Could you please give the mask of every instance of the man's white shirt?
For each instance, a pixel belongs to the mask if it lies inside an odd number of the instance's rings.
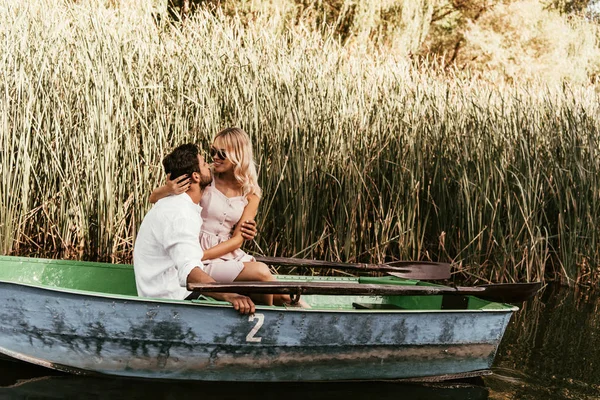
[[[186,289],[187,277],[194,267],[204,268],[202,261],[203,253],[199,241],[199,237],[202,223],[201,208],[198,204],[194,203],[188,194],[184,193],[179,195],[172,195],[159,200],[145,216],[138,232],[134,247],[133,255],[134,269],[138,296],[148,297],[178,299],[184,299],[191,293]]]

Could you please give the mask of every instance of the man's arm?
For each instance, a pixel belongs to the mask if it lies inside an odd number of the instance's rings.
[[[200,260],[203,258],[203,252],[199,243],[199,228],[201,221],[183,215],[168,222],[166,231],[164,232],[163,243],[167,252],[176,265],[178,276],[180,286],[185,287],[188,282],[197,283],[212,283],[216,281],[202,270],[203,266]],[[219,295],[211,294],[211,297],[232,303],[235,309],[243,313],[253,313],[255,309],[254,304],[250,298],[238,294],[230,293],[220,293]]]

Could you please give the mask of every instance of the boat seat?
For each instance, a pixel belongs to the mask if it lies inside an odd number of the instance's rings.
[[[353,302],[352,304],[353,308],[358,309],[384,310],[389,310],[406,309],[404,308],[394,304],[388,303],[380,304],[382,303],[359,303]]]

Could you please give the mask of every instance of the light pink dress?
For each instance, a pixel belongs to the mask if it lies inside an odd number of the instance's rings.
[[[200,204],[202,208],[201,214],[203,221],[199,238],[202,249],[206,250],[230,239],[233,228],[239,221],[248,202],[245,196],[227,197],[215,187],[213,181],[205,190],[202,196]],[[216,259],[203,261],[206,272],[218,282],[233,282],[244,267],[242,263],[256,260],[241,249],[237,249]]]

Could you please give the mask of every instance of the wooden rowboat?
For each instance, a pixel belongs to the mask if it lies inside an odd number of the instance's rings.
[[[0,353],[13,358],[59,370],[90,374],[95,373],[146,378],[218,381],[300,381],[410,379],[438,380],[485,374],[491,366],[499,344],[512,314],[517,307],[481,299],[473,295],[459,295],[455,293],[419,291],[395,295],[381,295],[376,292],[341,295],[303,293],[303,298],[312,309],[258,306],[255,315],[239,315],[229,304],[208,298],[193,301],[154,299],[137,297],[132,266],[127,265],[11,257],[0,257]],[[354,286],[394,285],[400,288],[424,288],[432,285],[393,277],[367,278],[281,276],[278,280],[299,287],[339,284]]]

